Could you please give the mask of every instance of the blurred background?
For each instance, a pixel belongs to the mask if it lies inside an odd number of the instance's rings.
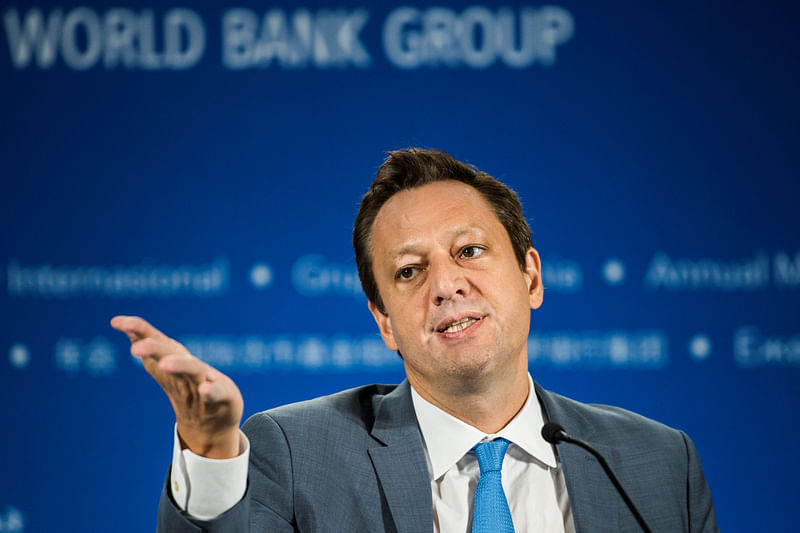
[[[246,414],[366,383],[403,380],[401,361],[383,346],[359,286],[349,239],[357,205],[388,150],[413,146],[441,148],[510,184],[521,196],[543,263],[545,305],[534,313],[529,349],[531,373],[543,386],[582,401],[620,405],[689,432],[700,452],[723,531],[791,531],[800,466],[793,450],[800,410],[800,261],[798,159],[798,6],[784,2],[644,2],[564,0],[552,4],[287,2],[89,3],[7,3],[0,8],[0,224],[0,532],[153,531],[159,494],[171,457],[173,414],[164,395],[129,354],[127,339],[107,326],[114,314],[139,314],[235,379],[244,393]]]

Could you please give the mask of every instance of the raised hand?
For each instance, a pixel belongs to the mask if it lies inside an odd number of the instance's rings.
[[[178,432],[182,444],[196,454],[217,459],[236,457],[239,453],[239,426],[243,412],[243,398],[237,386],[229,377],[190,354],[184,346],[170,338],[141,318],[130,316],[116,316],[111,321],[112,327],[127,334],[131,342],[131,353],[141,359],[146,370],[162,387],[171,401],[176,416]]]

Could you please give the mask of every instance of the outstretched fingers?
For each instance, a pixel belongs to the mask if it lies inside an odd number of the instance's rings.
[[[158,362],[158,369],[167,374],[191,377],[195,382],[200,383],[205,380],[210,367],[199,359],[187,353],[188,354],[173,354],[160,358]]]
[[[114,329],[124,332],[132,342],[146,338],[151,338],[163,341],[170,339],[160,331],[145,320],[139,317],[133,316],[118,315],[112,318],[111,325]]]
[[[210,367],[189,353],[184,346],[169,337],[140,317],[119,315],[114,317],[111,321],[111,326],[127,335],[131,342],[131,354],[141,360],[145,368],[165,389],[169,388],[169,381],[177,379],[200,384],[205,378],[205,374]]]
[[[161,385],[172,404],[182,442],[195,453],[214,458],[227,458],[236,456],[239,452],[239,436],[238,429],[243,411],[243,399],[237,386],[230,378],[192,355],[183,345],[167,336],[140,317],[119,315],[111,319],[111,326],[127,335],[131,342],[131,353],[140,359],[148,373]]]

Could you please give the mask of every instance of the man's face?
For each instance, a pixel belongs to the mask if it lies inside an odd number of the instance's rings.
[[[460,387],[466,393],[520,372],[527,372],[527,340],[530,324],[530,309],[541,306],[542,291],[538,253],[531,247],[527,252],[525,270],[520,268],[507,233],[487,202],[475,188],[457,181],[444,181],[397,193],[378,212],[372,230],[372,251],[374,275],[385,306],[386,316],[369,303],[388,348],[401,351],[409,380],[422,395],[435,398],[437,392]]]

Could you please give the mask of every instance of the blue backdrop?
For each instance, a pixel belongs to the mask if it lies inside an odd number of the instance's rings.
[[[357,282],[349,236],[357,206],[386,150],[412,145],[442,148],[505,181],[520,193],[541,255],[546,290],[543,308],[534,313],[530,344],[531,372],[544,386],[583,401],[620,405],[687,431],[698,444],[723,531],[784,531],[792,529],[799,464],[793,451],[800,411],[800,326],[797,309],[800,274],[798,154],[798,7],[780,2],[593,2],[570,0],[556,4],[372,3],[335,2],[144,5],[114,2],[13,4],[0,7],[0,174],[0,282],[0,532],[152,531],[159,492],[170,461],[173,416],[166,398],[129,354],[127,340],[107,326],[113,314],[140,314],[236,379],[246,399],[245,414],[369,382],[396,382],[404,377],[399,359],[382,345]]]

